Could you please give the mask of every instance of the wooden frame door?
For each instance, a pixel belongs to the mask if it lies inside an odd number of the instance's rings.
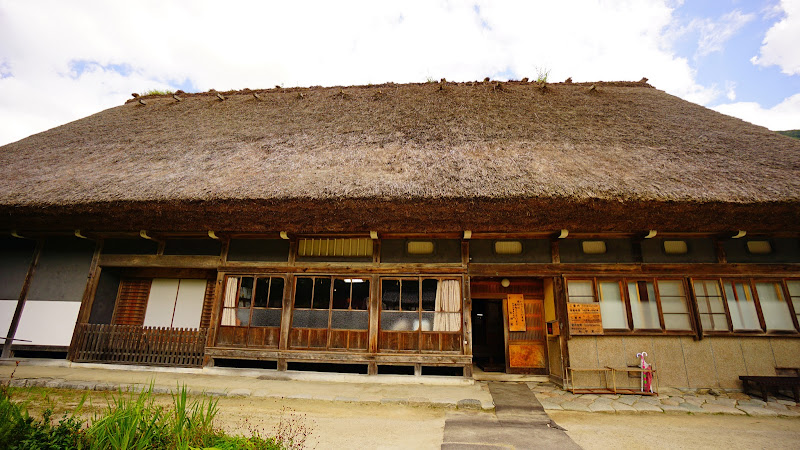
[[[526,293],[523,297],[525,324],[525,331],[509,331],[509,301],[508,297],[503,300],[503,309],[506,351],[506,373],[547,374],[547,354],[544,315],[544,298]]]

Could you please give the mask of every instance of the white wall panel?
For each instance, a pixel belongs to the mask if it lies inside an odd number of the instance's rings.
[[[0,300],[0,337],[6,337],[9,329],[17,304],[17,300]]]
[[[179,279],[153,279],[148,300],[144,321],[144,326],[155,327],[169,327],[171,326],[175,303],[178,292]]]
[[[204,300],[207,280],[203,279],[182,279],[180,282],[172,327],[176,328],[199,328]]]
[[[41,345],[68,346],[71,340],[81,303],[64,301],[26,301],[15,338],[28,340],[32,342],[15,342],[15,344],[26,345]],[[7,326],[3,333],[7,332]]]

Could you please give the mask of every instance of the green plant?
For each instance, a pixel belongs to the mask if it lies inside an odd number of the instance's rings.
[[[91,449],[143,449],[159,447],[165,435],[163,421],[163,408],[154,404],[151,387],[142,391],[137,396],[132,393],[126,396],[121,391],[109,401],[108,407],[102,416],[96,416],[87,433],[92,441]]]
[[[551,71],[549,68],[542,66],[536,66],[537,77],[536,82],[543,84],[547,83],[548,78]]]
[[[170,90],[164,90],[152,89],[146,91],[141,95],[143,96],[156,95],[170,95],[174,93],[174,91]]]
[[[218,411],[218,400],[205,397],[199,401],[188,402],[187,388],[183,385],[173,396],[173,407],[167,419],[167,427],[170,431],[176,448],[184,449],[203,441],[208,436],[214,436],[213,421]]]
[[[82,429],[84,422],[77,417],[87,396],[82,397],[74,411],[70,414],[65,413],[56,425],[53,425],[51,419],[53,412],[49,407],[44,410],[40,420],[30,416],[27,409],[27,402],[13,402],[9,387],[5,384],[0,383],[0,448],[12,450],[28,450],[39,449],[46,450],[81,449],[88,446],[88,440]],[[13,371],[8,384],[13,378]]]

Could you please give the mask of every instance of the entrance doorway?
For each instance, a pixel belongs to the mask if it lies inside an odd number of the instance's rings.
[[[506,368],[505,342],[502,299],[472,299],[473,362],[485,372],[505,372]]]

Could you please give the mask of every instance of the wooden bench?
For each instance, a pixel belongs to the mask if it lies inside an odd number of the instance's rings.
[[[740,376],[739,378],[743,384],[743,392],[747,394],[751,387],[757,389],[766,403],[769,391],[773,391],[777,394],[780,389],[785,388],[789,389],[793,392],[794,401],[800,403],[800,376]]]

